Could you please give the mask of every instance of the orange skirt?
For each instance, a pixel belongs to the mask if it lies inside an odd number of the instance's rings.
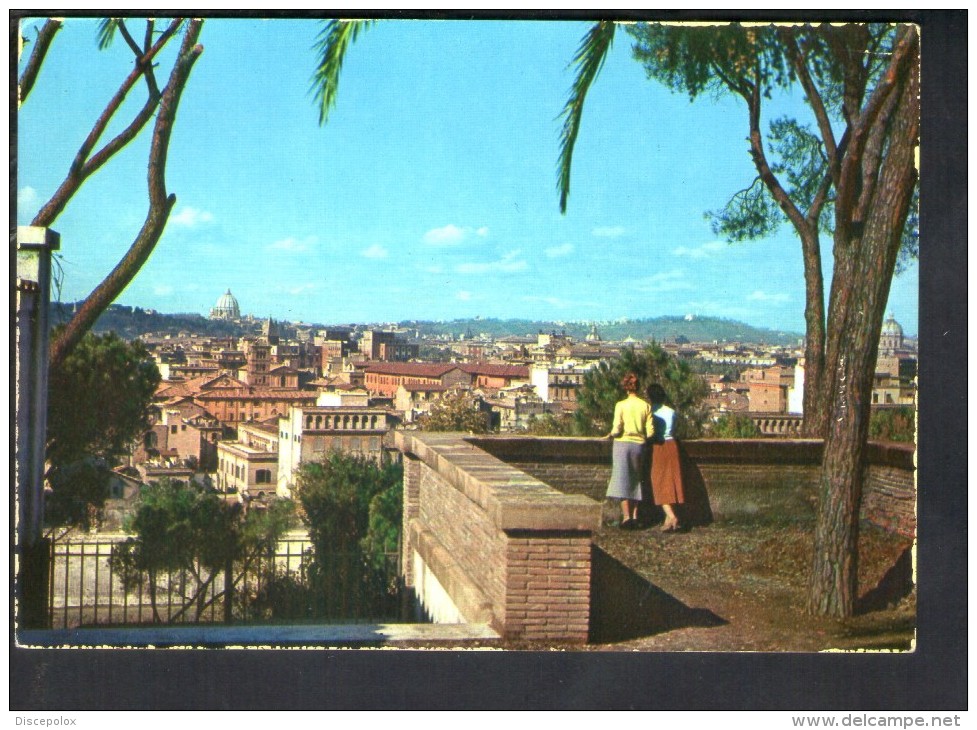
[[[680,453],[677,442],[671,438],[660,444],[653,444],[651,452],[651,482],[654,501],[657,505],[672,504],[681,504],[685,502],[685,496],[682,478]]]

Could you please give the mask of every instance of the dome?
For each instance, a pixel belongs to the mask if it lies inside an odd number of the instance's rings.
[[[229,289],[217,301],[216,305],[211,310],[210,316],[212,319],[235,320],[240,318],[240,311],[238,302]]]
[[[896,336],[901,337],[903,336],[903,329],[895,319],[893,314],[890,313],[889,317],[884,322],[882,326],[882,335]]]

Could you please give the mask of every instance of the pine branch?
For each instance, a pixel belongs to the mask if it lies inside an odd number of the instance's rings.
[[[845,212],[853,211],[861,195],[863,155],[878,121],[884,110],[891,114],[890,98],[900,82],[904,81],[907,65],[918,57],[919,38],[914,26],[904,26],[895,45],[889,65],[872,94],[862,112],[849,129],[850,134],[837,188],[836,209]],[[849,238],[852,231],[847,229],[848,223],[855,219],[850,215],[841,215],[838,220],[842,222],[837,231],[843,240]]]
[[[799,79],[816,118],[828,158],[829,168],[836,183],[840,168],[836,142],[826,108],[822,97],[810,73],[807,61],[802,50],[797,43],[793,28],[785,27],[778,31],[787,49],[789,58]]]
[[[25,69],[18,82],[19,90],[19,101],[22,105],[32,90],[54,36],[62,26],[62,21],[49,18],[38,32],[34,47]]]
[[[52,197],[39,211],[32,222],[34,226],[49,227],[60,214],[88,176],[104,163],[105,158],[86,170],[86,164],[93,148],[129,92],[143,73],[142,65],[138,64],[122,83],[119,89],[105,108],[75,156],[67,176]],[[148,120],[158,101],[150,99],[153,107],[147,116],[144,109],[136,116],[143,121],[135,130],[125,130],[106,147],[111,148],[113,154],[126,143],[131,140]],[[143,64],[149,64],[164,46],[183,22],[182,17],[175,20],[157,42],[142,58]]]
[[[149,209],[145,223],[128,251],[108,276],[95,288],[51,345],[50,369],[56,370],[105,309],[132,280],[153,251],[163,232],[170,213],[176,201],[176,195],[166,195],[165,170],[169,143],[180,99],[194,64],[204,49],[196,43],[203,21],[194,20],[189,23],[180,51],[161,99],[149,155],[148,174]]]

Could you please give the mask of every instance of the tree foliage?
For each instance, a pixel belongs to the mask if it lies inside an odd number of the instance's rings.
[[[349,618],[375,616],[384,612],[384,602],[397,589],[386,581],[386,553],[396,550],[402,517],[403,467],[388,460],[381,465],[361,456],[332,452],[320,462],[307,462],[301,465],[296,476],[295,496],[298,502],[313,545],[313,555],[309,570],[309,590],[314,596],[311,601],[319,615],[343,616]]]
[[[579,435],[575,417],[570,413],[564,413],[557,415],[550,413],[546,413],[539,415],[530,415],[525,433],[538,436],[572,436]]]
[[[102,459],[85,459],[50,469],[48,483],[51,489],[46,496],[44,506],[44,516],[45,524],[52,527],[80,528],[88,531],[98,520],[99,512],[110,492],[110,483],[113,473]]]
[[[419,417],[418,421],[420,430],[447,432],[464,432],[476,434],[487,433],[490,429],[489,414],[481,408],[480,399],[469,391],[457,390],[445,393],[433,404],[429,412]]]
[[[159,483],[143,487],[138,509],[125,527],[135,535],[114,547],[111,562],[129,589],[141,583],[147,586],[155,622],[163,621],[156,599],[164,575],[168,582],[167,597],[172,597],[174,584],[184,589],[178,596],[181,606],[168,620],[178,621],[192,615],[198,621],[206,609],[219,599],[230,600],[228,596],[262,557],[271,552],[289,526],[293,507],[289,501],[275,500],[265,509],[244,511],[240,505],[230,505],[215,493],[177,481],[163,480]],[[225,575],[223,590],[209,594],[216,577]]]
[[[763,436],[760,429],[749,415],[736,413],[723,413],[709,426],[708,435],[713,438],[728,438],[732,439],[747,438],[759,438]]]
[[[646,393],[650,385],[657,383],[662,385],[676,414],[673,431],[677,438],[695,438],[702,435],[706,414],[704,402],[709,390],[704,379],[692,371],[688,363],[667,353],[660,345],[652,343],[641,349],[630,348],[623,350],[619,358],[601,363],[586,373],[577,397],[578,407],[575,416],[578,433],[582,435],[603,435],[610,430],[615,404],[626,395],[620,385],[621,379],[626,372],[634,372],[639,378],[639,395]]]
[[[341,553],[356,552],[366,539],[366,544],[382,552],[391,547],[391,534],[394,548],[396,543],[395,533],[399,533],[401,501],[396,495],[402,491],[403,467],[388,460],[379,466],[368,458],[336,451],[331,453],[320,462],[305,462],[299,468],[296,480],[296,498],[302,508],[304,521],[316,550],[325,553]]]
[[[161,375],[141,341],[126,342],[112,333],[97,335],[88,333],[65,361],[63,367],[51,373],[49,381],[49,402],[47,459],[55,469],[89,457],[103,458],[110,463],[127,451],[131,443],[149,427],[150,406]]]
[[[914,443],[916,438],[916,414],[912,407],[906,406],[898,408],[877,409],[872,412],[869,428],[869,436],[872,440],[908,443]]]
[[[48,526],[88,527],[108,496],[112,465],[149,426],[152,401],[160,376],[155,364],[139,341],[129,343],[112,334],[96,335],[88,333],[66,359],[62,367],[50,373],[47,427],[47,479],[51,489],[45,501],[45,521]]]

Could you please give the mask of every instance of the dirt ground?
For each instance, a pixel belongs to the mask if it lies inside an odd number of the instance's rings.
[[[859,595],[855,616],[847,620],[816,619],[803,610],[813,543],[812,524],[755,525],[721,522],[674,533],[662,533],[657,525],[631,532],[618,529],[613,511],[605,510],[605,525],[598,537],[595,570],[611,577],[594,585],[592,626],[594,630],[589,650],[638,651],[806,652],[840,650],[912,651],[915,634],[916,607],[912,576],[912,541],[870,526],[863,526],[860,536]]]

